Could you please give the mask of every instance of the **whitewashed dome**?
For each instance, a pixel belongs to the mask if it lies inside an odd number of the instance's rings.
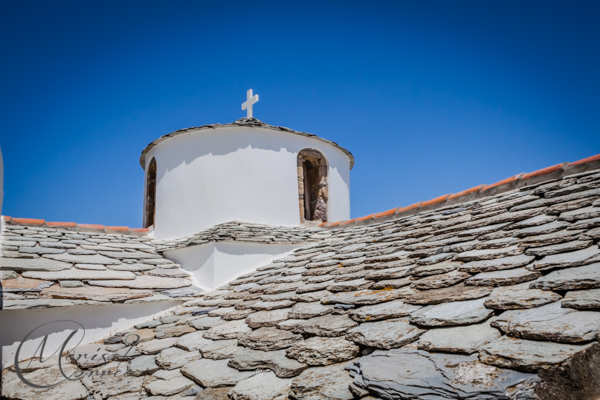
[[[354,158],[350,152],[337,144],[312,134],[270,125],[253,118],[243,118],[230,124],[215,124],[179,130],[163,136],[149,144],[142,152],[139,162],[145,171],[144,200],[144,227],[153,227],[156,238],[168,238],[185,237],[218,224],[235,220],[278,226],[297,226],[306,221],[336,221],[350,218],[349,173],[354,164]]]

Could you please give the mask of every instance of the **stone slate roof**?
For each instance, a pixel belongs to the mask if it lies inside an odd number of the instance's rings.
[[[236,127],[261,128],[281,132],[291,133],[307,137],[314,138],[334,146],[343,152],[350,159],[350,169],[352,169],[355,163],[355,159],[351,152],[338,144],[310,133],[294,130],[286,127],[269,125],[255,118],[244,117],[228,124],[212,124],[182,129],[170,133],[162,136],[149,144],[143,150],[140,157],[140,164],[143,169],[145,169],[145,159],[148,152],[160,143],[172,137],[187,133],[193,131],[215,129],[221,128]]]
[[[292,254],[238,278],[221,288],[185,302],[171,314],[136,326],[106,339],[104,343],[77,348],[71,355],[77,362],[68,368],[98,371],[127,369],[132,375],[124,378],[100,379],[97,373],[38,394],[17,379],[14,371],[4,371],[3,395],[12,399],[98,398],[116,400],[148,398],[155,399],[349,400],[354,399],[594,399],[600,396],[600,252],[600,168],[515,189],[463,203],[458,207],[424,211],[387,221],[371,221],[368,225],[336,227],[323,232],[321,239],[307,244]],[[34,365],[24,376],[53,373],[54,369],[36,370]],[[111,355],[90,361],[91,353]]]
[[[322,229],[317,228],[309,229],[302,227],[275,226],[239,221],[231,221],[233,222],[223,223],[189,237],[179,238],[172,240],[153,240],[152,242],[156,247],[159,252],[193,246],[211,242],[248,242],[266,244],[294,244],[317,240],[324,237],[328,237],[330,234],[322,234]]]

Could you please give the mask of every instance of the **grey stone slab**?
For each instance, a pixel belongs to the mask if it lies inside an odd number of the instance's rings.
[[[151,296],[153,292],[149,290],[137,290],[118,288],[105,288],[85,286],[83,284],[78,287],[69,288],[61,287],[55,285],[49,288],[43,289],[40,296],[47,298],[58,298],[80,300],[86,300],[112,302],[122,302],[127,300]]]
[[[325,289],[330,285],[332,280],[335,277],[331,276],[331,279],[328,279],[322,282],[314,283],[310,283],[296,289],[296,293],[300,294],[305,293],[320,291]]]
[[[234,307],[224,307],[209,312],[208,315],[212,317],[220,317],[225,320],[233,320],[244,319],[253,313],[254,313],[254,310],[248,309],[243,310],[239,310]]]
[[[170,278],[156,277],[144,275],[140,275],[133,280],[95,280],[89,281],[89,285],[109,287],[127,287],[135,289],[171,289],[189,286],[192,284],[190,280],[178,278]]]
[[[321,303],[326,304],[343,304],[366,305],[371,305],[393,300],[404,297],[413,292],[407,291],[405,287],[401,289],[387,290],[367,290],[352,292],[337,293],[325,296],[321,299]]]
[[[475,352],[483,345],[501,337],[501,333],[498,329],[491,327],[490,322],[495,318],[491,318],[481,323],[465,326],[430,329],[425,332],[419,339],[418,344],[418,348],[424,350],[438,352],[462,353],[471,354]]]
[[[93,301],[77,300],[55,299],[26,299],[22,300],[5,300],[3,303],[3,310],[30,309],[39,309],[46,308],[65,307],[79,305],[102,305],[107,303]]]
[[[204,333],[203,337],[209,339],[216,340],[235,339],[242,335],[246,334],[251,332],[252,330],[246,323],[244,320],[234,320],[217,325],[210,328]]]
[[[466,286],[462,283],[451,287],[419,291],[406,297],[404,301],[409,304],[426,305],[445,303],[456,301],[477,299],[489,295],[492,291],[492,287],[482,286]]]
[[[170,370],[179,368],[202,357],[198,351],[189,351],[176,347],[171,347],[161,351],[156,357],[156,363],[165,369]]]
[[[373,281],[362,278],[353,280],[346,281],[336,282],[329,285],[326,289],[332,292],[344,292],[361,290],[368,289],[373,285]]]
[[[23,272],[22,276],[29,278],[50,280],[54,281],[61,280],[116,280],[114,279],[123,280],[132,280],[136,279],[136,275],[130,272],[120,271],[103,271],[89,270],[69,269],[71,270],[57,271],[29,271]]]
[[[526,282],[518,285],[495,288],[488,298],[485,301],[484,305],[488,308],[501,310],[520,309],[525,309],[537,307],[560,300],[562,296],[554,292],[537,289],[529,289],[530,283]]]
[[[100,254],[107,257],[118,259],[123,259],[127,258],[132,259],[161,259],[162,256],[155,254],[139,251],[134,252],[122,251],[100,251]]]
[[[182,392],[194,386],[194,381],[182,376],[165,381],[163,380],[158,380],[147,383],[143,386],[153,395],[156,396],[172,396]]]
[[[531,267],[532,269],[545,271],[546,270],[570,267],[574,267],[587,264],[593,262],[594,258],[600,254],[600,250],[596,245],[585,249],[575,251],[556,254],[545,257],[541,260],[534,262]]]
[[[156,266],[139,263],[121,263],[123,264],[115,265],[111,265],[107,266],[107,268],[112,270],[119,271],[128,271],[132,272],[149,271],[155,269],[155,267]],[[80,265],[82,264],[77,264]]]
[[[0,270],[0,280],[7,280],[16,279],[17,277],[17,275],[15,271],[5,270]]]
[[[543,225],[526,228],[520,230],[513,233],[513,236],[516,237],[521,238],[529,236],[533,236],[549,234],[555,232],[565,229],[571,225],[567,222],[561,221],[555,221]]]
[[[476,299],[478,300],[458,301],[436,305],[428,306],[412,313],[410,317],[411,322],[423,326],[441,326],[468,325],[480,322],[487,319],[493,314],[493,310],[485,308],[484,303],[485,299]]]
[[[139,376],[143,375],[152,374],[161,368],[156,364],[154,355],[144,355],[132,359],[129,363],[127,367],[131,374],[135,376]]]
[[[291,386],[292,380],[290,379],[282,379],[278,377],[272,372],[263,372],[265,373],[260,373],[240,382],[232,388],[228,395],[233,400],[282,400],[286,398]]]
[[[431,354],[425,351],[408,349],[395,349],[388,351],[376,351],[370,355],[360,358],[352,369],[356,371],[354,378],[354,384],[381,398],[392,399],[499,399],[507,399],[507,389],[537,376],[484,365],[478,361],[476,356],[470,356],[454,354]]]
[[[568,242],[546,246],[530,248],[525,251],[525,254],[535,256],[546,256],[560,253],[567,252],[584,249],[589,247],[594,243],[590,240],[584,241],[577,240]]]
[[[454,253],[439,253],[441,254],[437,254],[418,260],[417,263],[419,265],[430,265],[438,263],[452,259],[456,254]]]
[[[503,368],[509,368],[529,372],[536,372],[541,369],[547,369],[562,362],[576,353],[584,350],[591,345],[578,345],[526,340],[513,338],[506,336],[501,337],[501,338],[487,344],[480,348],[479,353],[479,357],[482,362],[488,364]]]
[[[84,286],[84,283],[82,281],[74,280],[61,280],[59,283],[60,287],[65,288],[73,288],[80,287]]]
[[[350,317],[357,322],[365,322],[374,321],[407,316],[413,312],[422,308],[422,306],[406,304],[401,300],[395,300],[387,302],[373,305],[365,306],[350,311]]]
[[[296,301],[286,300],[280,301],[261,301],[256,303],[251,306],[251,309],[259,311],[265,311],[279,309],[288,308],[294,305]]]
[[[206,330],[218,325],[224,324],[226,321],[221,319],[220,317],[210,317],[204,316],[191,320],[188,324],[198,330]]]
[[[312,302],[310,303],[302,302],[294,305],[290,310],[288,316],[277,321],[277,323],[283,320],[288,318],[293,319],[306,319],[324,315],[329,314],[334,311],[334,307],[330,305],[324,305],[319,302]]]
[[[517,256],[502,258],[491,260],[475,261],[466,263],[458,268],[461,271],[472,273],[485,272],[489,272],[510,269],[520,267],[528,264],[535,260],[535,256],[519,255]]]
[[[469,273],[455,270],[443,274],[425,277],[414,282],[411,285],[412,288],[423,290],[436,289],[452,286],[472,276]]]
[[[240,347],[231,357],[228,366],[240,370],[271,369],[279,378],[290,378],[298,375],[303,371],[309,367],[305,364],[301,363],[296,360],[286,356],[286,350],[266,351],[253,350],[245,347]]]
[[[29,247],[23,247],[19,250],[21,253],[25,253],[38,254],[40,255],[45,254],[60,254],[65,252],[66,250],[58,248],[41,247],[36,245],[37,246]]]
[[[303,323],[298,325],[293,331],[295,333],[310,334],[327,337],[343,336],[347,330],[358,325],[355,321],[351,320],[347,315],[343,314],[341,315],[325,315],[308,319]]]
[[[499,316],[492,324],[511,336],[527,339],[568,343],[579,343],[593,340],[600,331],[600,313],[589,311],[580,311],[562,307],[559,301],[539,307],[523,310],[514,310],[508,311]]]
[[[365,279],[375,280],[390,279],[397,279],[402,278],[408,276],[411,271],[413,267],[409,266],[405,266],[401,267],[380,269],[370,272],[365,276]]]
[[[306,370],[293,380],[290,392],[290,395],[297,400],[315,400],[319,399],[336,400],[352,400],[354,397],[348,388],[352,380],[345,369],[345,363],[327,366],[312,368]]]
[[[136,346],[138,351],[139,351],[143,354],[156,354],[167,348],[174,346],[179,339],[176,337],[172,337],[170,338],[160,339],[156,339],[141,343]]]
[[[567,292],[564,298],[561,303],[563,307],[565,307],[582,310],[593,309],[600,309],[600,289],[591,289],[589,290],[580,290]]]
[[[557,218],[549,215],[542,214],[531,218],[514,223],[511,228],[515,229],[519,229],[546,224],[555,221]]]
[[[287,357],[295,359],[302,363],[312,366],[320,366],[333,364],[351,360],[355,358],[359,355],[360,348],[354,342],[347,340],[342,337],[313,337],[298,343],[286,351]]]
[[[594,218],[590,219],[587,219],[581,220],[572,224],[569,228],[570,229],[587,229],[596,227],[600,226],[600,218]]]
[[[404,278],[398,279],[384,280],[376,281],[372,287],[372,289],[393,289],[402,288],[409,285],[414,281],[409,276]]]
[[[465,285],[480,286],[508,286],[518,284],[524,282],[532,281],[540,277],[541,273],[537,271],[532,271],[522,268],[480,273],[472,277],[465,281]]]
[[[561,270],[554,271],[530,284],[530,287],[534,289],[551,290],[576,290],[598,288],[600,287],[600,263],[596,263],[588,265]]]
[[[356,327],[351,329],[346,333],[345,338],[364,346],[386,349],[401,347],[418,339],[418,337],[426,331],[410,323],[408,318],[403,318],[372,322],[366,322]]]
[[[512,246],[507,248],[495,249],[474,250],[457,254],[454,258],[454,260],[459,261],[474,261],[489,260],[508,257],[512,256],[516,256],[523,253],[523,249],[517,246]]]
[[[415,267],[410,270],[410,275],[421,277],[446,273],[453,271],[460,267],[464,263],[455,261],[445,261],[440,263],[429,265],[419,266]]]
[[[44,258],[37,258],[33,259],[25,258],[16,258],[0,257],[0,269],[4,270],[25,271],[60,271],[69,269],[73,266],[69,263],[52,260]]]
[[[285,349],[292,346],[302,340],[302,336],[291,332],[271,327],[263,327],[255,330],[249,333],[239,336],[238,341],[239,345],[247,347],[255,350],[268,351]]]
[[[2,396],[7,399],[24,400],[58,400],[71,399],[75,400],[84,399],[88,397],[88,391],[84,385],[78,380],[65,380],[63,375],[57,365],[51,368],[44,368],[23,374],[24,378],[29,382],[40,385],[46,385],[56,383],[63,381],[62,383],[47,389],[37,389],[32,387],[19,378],[15,372],[8,370],[5,371],[2,378]],[[77,372],[76,368],[70,365],[65,365],[62,370],[69,376]]]
[[[201,344],[212,343],[213,341],[209,339],[205,339],[203,336],[204,332],[202,331],[198,331],[190,333],[180,336],[175,345],[178,347],[191,352],[192,351],[199,350]]]
[[[66,262],[76,264],[91,264],[112,265],[116,265],[121,264],[121,261],[111,258],[96,254],[97,255],[77,255],[65,253],[66,254],[50,255],[45,255],[44,258],[52,259],[58,261]]]
[[[289,307],[284,309],[280,309],[269,311],[259,311],[252,314],[248,316],[245,320],[249,327],[254,328],[276,326],[280,322],[288,319]]]
[[[164,338],[175,337],[179,337],[186,334],[194,332],[196,330],[192,327],[187,325],[180,325],[178,326],[168,326],[170,327],[164,326],[155,328],[155,336],[160,339]]]
[[[75,264],[75,268],[83,270],[93,270],[104,271],[108,269],[104,266],[105,265],[96,264]]]
[[[520,243],[525,246],[537,247],[542,246],[547,246],[575,240],[585,230],[561,230],[563,231],[554,232],[547,234],[540,235],[534,236],[529,236],[521,239]]]
[[[211,388],[229,386],[235,385],[239,382],[252,376],[254,372],[246,371],[239,371],[233,368],[227,366],[229,360],[220,360],[200,359],[181,368],[181,373],[185,376],[193,380],[205,388]]]
[[[293,298],[294,301],[303,302],[311,302],[320,301],[322,298],[327,297],[333,295],[333,293],[326,290],[320,290],[320,291],[298,294]]]

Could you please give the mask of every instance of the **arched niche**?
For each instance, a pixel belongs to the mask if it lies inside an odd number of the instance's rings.
[[[146,184],[145,207],[145,221],[144,226],[147,228],[154,225],[155,221],[155,214],[156,190],[156,186],[157,166],[155,158],[152,158],[149,164],[146,177]]]
[[[297,161],[300,221],[319,221],[326,222],[328,219],[328,165],[325,157],[319,150],[309,148],[301,150],[298,154]]]

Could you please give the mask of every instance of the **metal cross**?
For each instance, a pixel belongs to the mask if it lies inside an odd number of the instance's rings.
[[[250,89],[247,92],[247,98],[246,102],[242,103],[241,109],[243,110],[247,110],[247,117],[249,118],[253,118],[253,108],[252,110],[253,104],[254,104],[259,101],[259,96],[257,95],[253,95],[253,91],[254,90]]]

